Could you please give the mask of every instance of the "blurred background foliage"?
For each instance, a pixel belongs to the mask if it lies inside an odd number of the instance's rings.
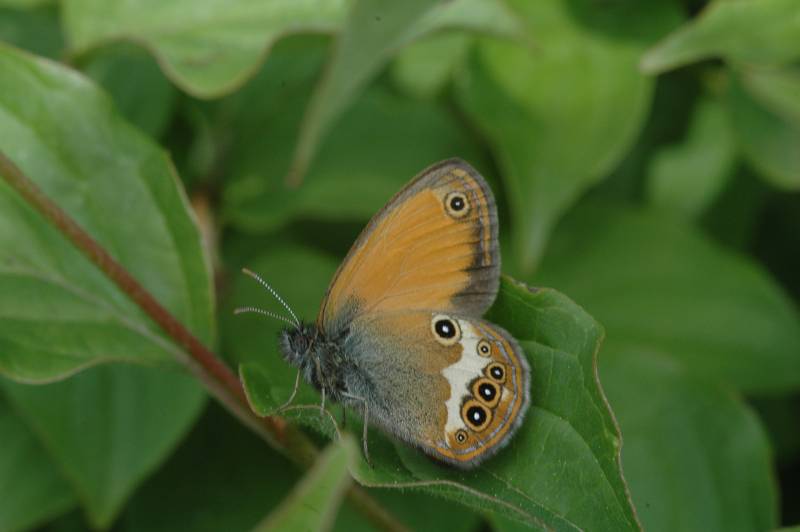
[[[9,58],[0,69],[0,122],[31,116],[43,137],[60,128],[75,144],[58,146],[63,169],[90,165],[72,152],[122,147],[119,115],[169,153],[194,208],[213,266],[216,309],[200,287],[206,280],[199,266],[178,266],[158,253],[129,260],[155,264],[154,284],[185,280],[185,292],[200,295],[174,301],[181,316],[232,364],[266,362],[278,380],[293,381],[293,371],[279,360],[274,340],[279,324],[231,316],[235,305],[275,305],[238,271],[244,265],[264,275],[303,317],[312,319],[332,273],[367,220],[410,178],[430,163],[458,155],[486,175],[499,201],[504,272],[532,285],[554,287],[586,309],[606,330],[599,360],[600,380],[623,433],[623,469],[639,519],[646,530],[767,530],[800,523],[800,42],[800,3],[796,0],[405,0],[60,0],[0,0],[0,41],[78,70],[111,96],[113,108],[64,92],[25,93]],[[69,361],[57,370],[8,365],[0,353],[0,370],[7,376],[0,389],[0,530],[248,530],[256,526],[333,526],[339,530],[370,529],[363,516],[331,495],[348,482],[336,465],[353,452],[351,441],[332,449],[304,482],[284,458],[270,451],[180,374],[124,365],[98,365],[64,381],[36,387],[11,381],[48,381],[94,363]],[[372,490],[372,494],[410,528],[421,530],[513,530],[520,526],[491,513],[412,491]],[[152,218],[144,207],[121,202],[123,227],[109,237],[121,255]],[[55,337],[117,360],[132,360],[109,331],[107,342]],[[297,496],[332,508],[323,522],[297,522]],[[149,173],[158,149],[146,156],[116,161],[115,171]],[[77,126],[89,109],[109,126],[95,139]],[[18,131],[0,124],[0,148],[25,147]],[[0,243],[20,246],[11,236],[19,216],[0,217]],[[91,281],[122,314],[141,317],[97,280]],[[13,297],[0,298],[4,317],[19,308],[22,290],[15,280]],[[161,191],[162,212],[183,209],[177,194]],[[107,190],[108,196],[136,197],[136,182]],[[84,223],[102,233],[115,230],[89,212]],[[177,234],[191,235],[188,219],[173,222]],[[19,346],[0,333],[0,350],[13,352]],[[74,114],[47,115],[52,109],[75,107]],[[70,264],[72,254],[58,250],[58,264]],[[11,47],[2,47],[0,56],[20,58]],[[63,202],[85,205],[65,190]],[[182,255],[203,256],[188,244]]]

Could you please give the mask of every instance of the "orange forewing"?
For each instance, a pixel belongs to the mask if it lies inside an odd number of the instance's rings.
[[[483,179],[468,164],[458,161],[447,161],[426,170],[400,191],[370,223],[355,243],[334,277],[322,306],[318,321],[323,327],[335,319],[348,304],[355,304],[357,309],[352,319],[361,314],[419,309],[435,309],[479,316],[491,305],[496,294],[499,272],[499,255],[497,243],[497,223],[493,199]],[[468,203],[468,211],[462,218],[449,215],[444,201],[454,193],[462,193]]]

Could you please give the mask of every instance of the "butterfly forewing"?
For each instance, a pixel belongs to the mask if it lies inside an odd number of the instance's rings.
[[[337,329],[344,320],[351,320],[361,314],[430,308],[474,316],[481,316],[495,299],[498,285],[500,262],[497,238],[497,216],[493,197],[483,178],[464,161],[449,160],[425,170],[394,197],[372,220],[355,243],[331,282],[318,321],[324,330]]]

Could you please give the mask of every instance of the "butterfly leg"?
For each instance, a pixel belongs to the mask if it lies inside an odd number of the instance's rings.
[[[363,448],[365,459],[371,468],[373,466],[369,457],[368,446],[368,423],[369,419],[368,406],[366,401],[364,398],[360,397],[344,392],[342,395],[349,398],[354,400],[359,401],[363,404],[364,412],[364,417],[362,438]]]
[[[320,417],[324,417],[325,411],[326,393],[326,389],[323,382],[321,365],[319,357],[315,357],[315,361],[317,378],[320,383],[321,398],[320,411]]]
[[[293,401],[296,395],[297,391],[299,387],[300,379],[300,369],[297,372],[296,378],[293,389],[289,398],[289,399],[276,410],[276,413],[279,413],[287,408]]]

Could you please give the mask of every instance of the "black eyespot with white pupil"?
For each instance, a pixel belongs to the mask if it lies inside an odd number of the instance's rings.
[[[477,345],[477,351],[479,355],[485,357],[489,357],[491,353],[491,347],[489,344],[489,342],[482,338]]]
[[[465,194],[461,192],[452,192],[446,196],[444,200],[444,206],[447,213],[452,217],[457,219],[462,218],[468,214],[470,205]]]
[[[483,383],[479,385],[478,391],[481,397],[486,401],[490,402],[496,397],[497,393],[496,387],[487,383]]]
[[[465,443],[467,439],[467,435],[465,431],[463,430],[459,430],[456,434],[455,436],[458,443]]]
[[[453,346],[461,340],[461,331],[458,322],[446,315],[440,314],[432,316],[431,327],[431,332],[437,342],[446,347]]]
[[[477,406],[473,406],[467,409],[467,415],[469,420],[473,425],[477,427],[481,426],[485,423],[487,419],[487,415],[485,409],[481,407]]]
[[[436,333],[440,338],[445,339],[450,339],[456,337],[456,329],[455,325],[451,320],[447,319],[440,319],[435,322],[434,329]]]
[[[485,375],[495,382],[500,383],[504,383],[506,380],[506,371],[504,365],[498,362],[494,362],[487,366],[484,371]]]

